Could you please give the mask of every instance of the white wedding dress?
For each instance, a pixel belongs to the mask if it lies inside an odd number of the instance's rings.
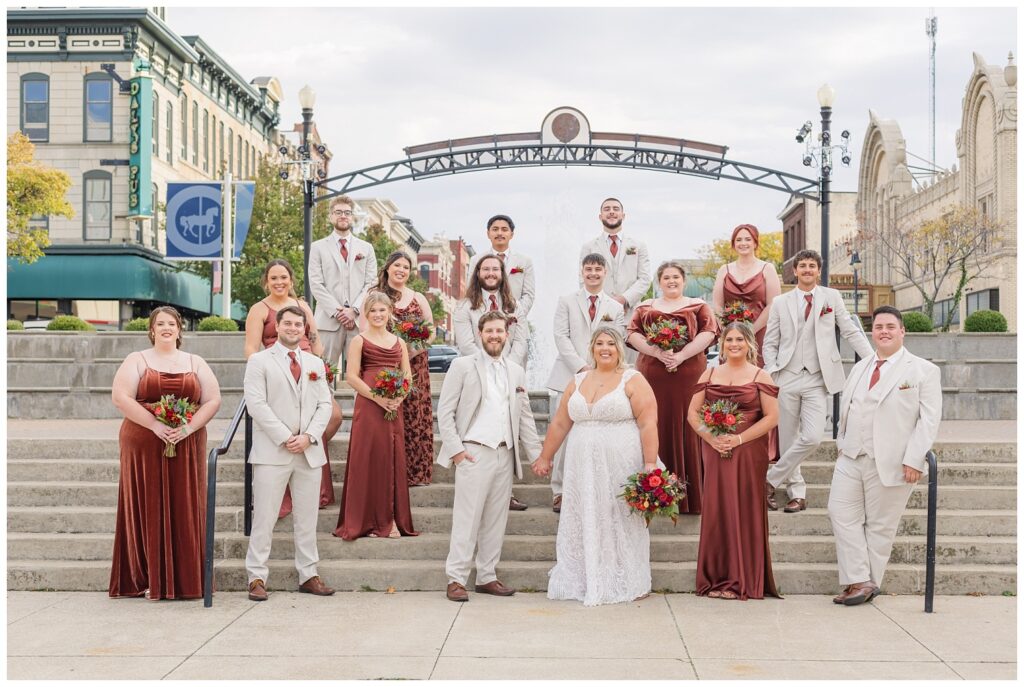
[[[587,373],[576,374],[576,390],[569,399],[568,412],[574,423],[566,439],[562,504],[556,541],[557,561],[549,574],[548,599],[577,599],[588,606],[631,601],[651,591],[650,538],[642,517],[631,512],[620,495],[629,476],[644,469],[639,432],[624,385],[638,371],[626,370],[617,388],[589,406],[578,390]]]

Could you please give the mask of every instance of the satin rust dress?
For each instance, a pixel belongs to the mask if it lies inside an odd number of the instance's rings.
[[[206,428],[202,428],[176,443],[176,457],[164,457],[165,443],[145,427],[125,418],[119,433],[120,467],[115,533],[109,588],[110,597],[146,597],[152,599],[197,599],[203,596],[203,565],[205,548],[206,484]],[[148,362],[135,394],[139,403],[156,403],[165,395],[187,398],[198,406],[202,394],[196,372],[166,373],[149,368]]]
[[[703,351],[683,362],[673,373],[658,359],[639,352],[636,367],[653,389],[657,401],[658,419],[659,457],[667,468],[687,484],[686,498],[680,504],[680,514],[700,514],[702,505],[702,466],[700,456],[699,437],[688,425],[685,419],[697,382],[707,366],[706,353]],[[680,321],[687,326],[687,341],[691,341],[700,332],[718,333],[718,322],[711,308],[701,300],[670,312],[655,310],[650,304],[638,306],[627,329],[627,337],[635,332],[645,337],[644,328],[662,318]]]
[[[329,443],[324,434],[321,438],[327,462],[322,468],[322,472],[319,502],[319,508],[323,508],[335,502],[329,451]],[[269,304],[263,301],[268,309],[268,313],[262,334],[262,342],[265,349],[274,345],[278,338],[276,323],[277,310],[273,309]],[[287,516],[292,510],[292,499],[289,487],[287,485],[279,512],[279,519]],[[299,344],[300,350],[312,353],[311,345],[308,338],[310,327],[307,321],[304,334]]]
[[[385,410],[369,399],[357,394],[355,404],[338,522],[333,534],[349,541],[366,536],[388,537],[393,521],[403,536],[417,536],[412,520],[407,474],[404,439],[404,425],[401,412],[391,422],[384,418]],[[397,340],[391,348],[382,348],[363,337],[360,378],[373,389],[376,374],[384,368],[400,368],[402,357],[401,342]]]
[[[704,596],[710,591],[732,591],[742,599],[763,599],[765,595],[780,597],[773,579],[768,536],[768,520],[764,486],[769,461],[767,434],[733,448],[731,457],[724,458],[706,442],[700,440],[704,465],[704,496],[696,574],[696,594]],[[726,398],[738,404],[738,411],[746,415],[736,431],[740,432],[762,419],[761,392],[777,398],[779,388],[772,384],[753,382],[735,386],[718,384],[708,381],[698,387],[704,390],[706,403]]]
[[[414,352],[410,347],[410,361],[413,389],[401,406],[401,413],[403,417],[407,468],[408,486],[430,485],[434,455],[433,417],[428,354],[424,351],[413,356]],[[394,314],[396,318],[412,316],[418,319],[425,319],[421,308],[415,297],[406,308],[394,307]]]

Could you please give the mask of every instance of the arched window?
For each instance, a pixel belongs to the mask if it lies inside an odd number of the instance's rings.
[[[181,102],[181,127],[180,134],[181,138],[180,149],[180,158],[184,161],[188,162],[188,103],[187,96],[182,95]]]
[[[159,158],[159,147],[160,111],[159,107],[160,103],[159,95],[154,91],[153,96],[152,131],[153,155],[154,158]]]
[[[21,86],[20,129],[32,142],[45,142],[49,140],[49,76],[41,73],[32,73],[21,76]]]
[[[166,147],[165,156],[166,163],[173,163],[173,132],[174,126],[173,103],[168,99],[165,108]]]
[[[234,173],[234,164],[235,160],[232,129],[229,127],[227,130],[227,141],[228,159],[227,172]]]
[[[192,108],[192,162],[193,166],[198,166],[199,162],[199,156],[198,152],[199,148],[199,113],[198,102],[193,99]]]
[[[112,118],[113,82],[108,74],[100,72],[96,72],[85,75],[84,79],[83,100],[84,124],[84,142],[107,142],[112,141]]]
[[[91,170],[84,173],[83,178],[83,236],[85,240],[107,240],[111,239],[112,221],[112,174],[103,170]]]

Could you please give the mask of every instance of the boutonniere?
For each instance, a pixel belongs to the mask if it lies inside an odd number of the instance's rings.
[[[604,314],[601,319],[600,321],[605,322],[612,322],[613,320],[610,315],[606,314]]]
[[[308,378],[309,380],[314,382],[319,380],[320,378],[317,372],[313,371],[309,371],[311,372],[308,372]]]
[[[354,258],[355,261],[360,261],[365,259],[365,255],[361,253],[357,253]]]
[[[507,316],[506,319],[507,326],[511,326],[517,323],[517,318],[513,316]]]
[[[913,388],[913,386],[907,381],[905,381],[898,387],[900,391],[905,390]]]
[[[522,268],[518,267],[514,267],[510,269],[509,274],[512,275],[521,274],[525,271]]]
[[[521,386],[517,386],[516,389],[516,393],[526,393],[526,392],[525,388]]]
[[[833,312],[833,308],[827,305],[824,305],[819,314],[819,318],[820,317],[826,316],[825,315]]]
[[[626,249],[626,255],[636,255],[637,251],[636,248],[631,246]]]

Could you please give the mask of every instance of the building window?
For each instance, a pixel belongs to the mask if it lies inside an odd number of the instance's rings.
[[[188,160],[188,104],[187,97],[183,95],[181,101],[181,138],[180,159],[187,162]]]
[[[979,310],[990,310],[999,311],[999,289],[989,289],[969,294],[966,297],[966,310],[968,315]]]
[[[166,135],[165,158],[166,162],[173,163],[173,131],[174,125],[173,104],[169,99],[166,105],[165,123],[166,129]]]
[[[954,299],[950,298],[934,302],[934,311],[935,319],[932,324],[937,328],[940,327],[945,323],[945,319],[952,308]],[[952,313],[951,325],[956,325],[960,323],[959,306]]]
[[[198,156],[199,144],[198,128],[199,126],[199,116],[198,103],[194,99],[192,106],[192,162],[193,166],[198,166],[199,162]]]
[[[110,173],[100,170],[92,170],[84,174],[84,197],[83,230],[85,240],[107,240],[111,239],[112,219],[112,178]]]
[[[155,251],[158,247],[159,230],[161,225],[161,220],[160,205],[158,201],[160,197],[158,184],[154,183],[152,186],[152,192],[154,201],[152,218],[149,220],[150,224],[150,245]]]
[[[240,133],[237,142],[237,176],[242,178],[243,160],[243,143],[242,138]]]
[[[211,119],[212,123],[210,131],[210,150],[211,166],[209,171],[211,172],[213,176],[216,176],[217,166],[217,120],[214,115]]]
[[[244,178],[250,178],[250,154],[249,156],[250,146],[246,140],[244,147],[244,153],[243,157],[244,163]]]
[[[89,142],[107,142],[112,141],[112,80],[108,75],[101,73],[93,73],[85,76],[84,87],[84,141]]]
[[[229,127],[227,130],[227,139],[228,161],[227,172],[234,174],[234,164],[235,160],[232,129]]]
[[[221,121],[218,126],[218,140],[217,167],[215,171],[218,176],[221,174],[221,168],[224,164],[224,125]]]
[[[49,229],[49,216],[40,214],[38,215],[32,215],[29,219],[28,224],[28,228],[32,230],[42,230],[48,233]]]
[[[21,130],[32,142],[45,142],[49,140],[49,78],[46,74],[33,73],[21,76]]]
[[[159,115],[160,111],[159,106],[159,95],[154,92],[153,97],[152,131],[153,153],[154,158],[159,158]]]

